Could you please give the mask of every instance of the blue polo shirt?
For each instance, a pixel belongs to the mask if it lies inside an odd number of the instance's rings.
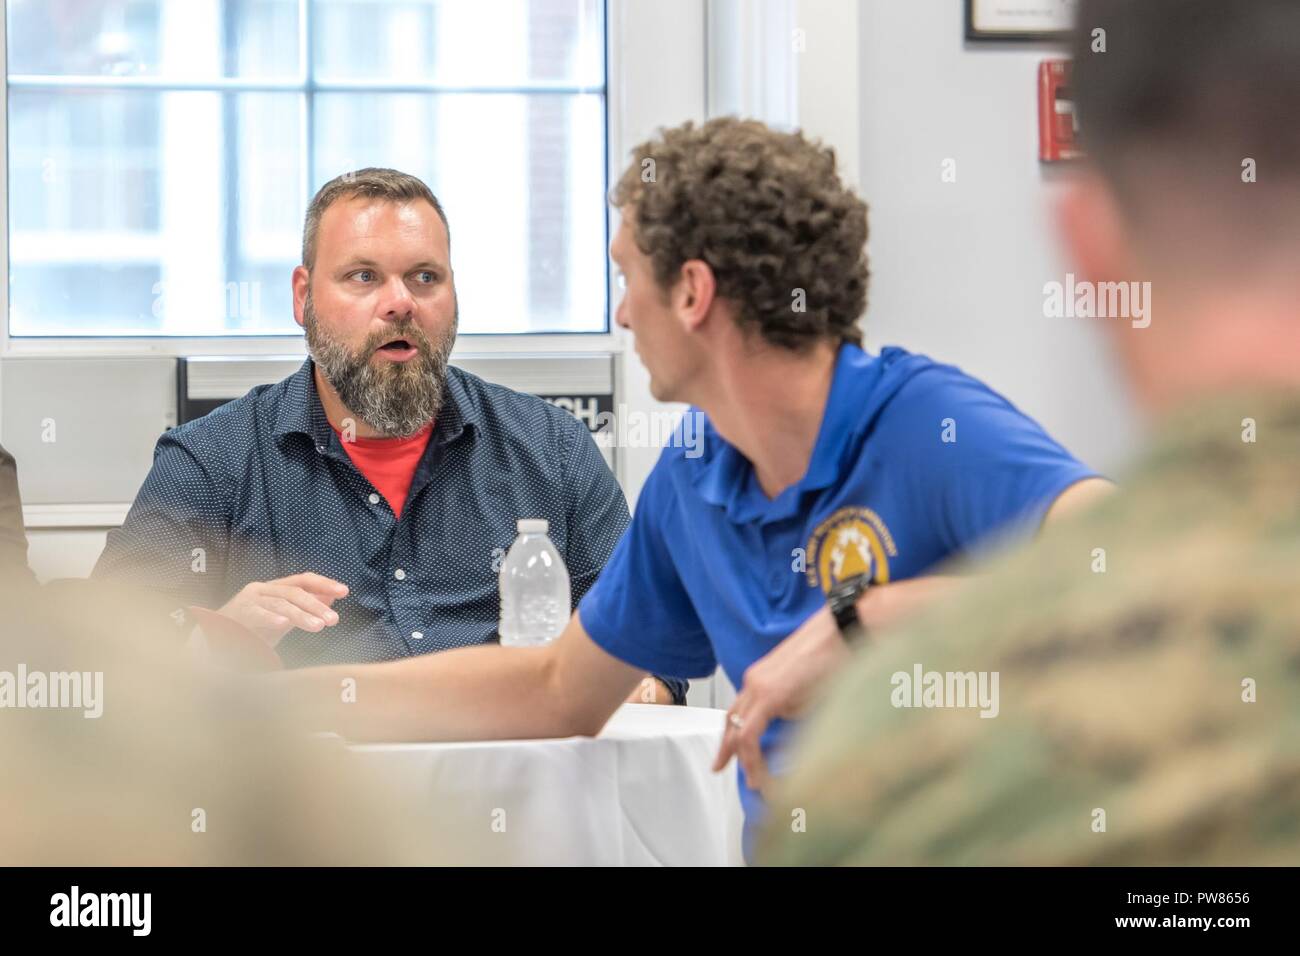
[[[641,493],[631,525],[578,610],[591,639],[612,655],[642,669],[683,677],[706,677],[719,665],[739,688],[746,670],[824,606],[830,586],[871,567],[882,584],[929,573],[946,560],[989,546],[1001,537],[1035,527],[1057,496],[1072,484],[1095,475],[1004,398],[956,368],[898,348],[886,348],[877,357],[847,343],[840,348],[827,405],[806,475],[772,500],[760,489],[749,461],[703,420],[703,442],[674,441],[661,455]],[[790,728],[786,721],[774,721],[761,742],[772,773],[781,773],[780,744]],[[745,811],[747,848],[761,816],[761,802],[740,774],[740,792]]]

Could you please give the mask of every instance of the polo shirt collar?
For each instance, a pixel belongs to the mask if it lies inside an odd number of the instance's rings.
[[[709,421],[705,427],[704,453],[697,461],[694,483],[701,497],[710,503],[723,508],[734,523],[778,521],[800,513],[803,494],[830,487],[839,479],[847,464],[845,460],[855,446],[857,434],[865,427],[867,406],[877,376],[869,373],[877,360],[856,345],[843,343],[837,354],[832,383],[809,465],[804,477],[770,501],[759,486],[751,463],[733,446],[718,434]]]

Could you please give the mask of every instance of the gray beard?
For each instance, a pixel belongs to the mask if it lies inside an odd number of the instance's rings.
[[[370,338],[355,351],[326,335],[319,325],[309,293],[304,304],[304,326],[310,354],[347,409],[373,430],[386,437],[407,437],[414,434],[438,416],[443,404],[449,356],[456,336],[458,313],[449,334],[435,346],[414,323],[393,326]],[[375,349],[394,338],[404,338],[418,349],[419,355],[404,363],[384,363],[378,366],[371,360]]]

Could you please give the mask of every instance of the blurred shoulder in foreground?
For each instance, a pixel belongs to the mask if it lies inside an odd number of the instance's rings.
[[[188,626],[172,628],[164,608],[150,608],[147,595],[98,582],[67,580],[39,586],[24,578],[0,578],[0,805],[0,857],[8,865],[316,865],[436,862],[418,827],[419,807],[401,807],[400,795],[376,793],[339,742],[310,737],[259,681],[198,666],[184,648]]]
[[[1065,185],[1058,228],[1087,287],[1159,290],[1157,314],[1109,309],[1095,321],[1141,411],[1165,425],[1117,494],[1059,526],[946,607],[865,649],[806,738],[801,767],[785,791],[761,858],[773,863],[1268,864],[1300,861],[1300,360],[1296,250],[1300,248],[1300,5],[1291,0],[1079,0],[1071,78],[1087,159]]]
[[[1167,430],[1113,497],[1044,534],[1034,546],[1003,561],[994,576],[899,632],[879,635],[840,682],[806,733],[796,770],[780,793],[758,859],[767,864],[1293,864],[1300,856],[1300,496],[1300,393],[1226,395],[1191,411]]]

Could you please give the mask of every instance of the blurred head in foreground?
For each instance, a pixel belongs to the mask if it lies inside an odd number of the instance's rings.
[[[0,859],[8,865],[314,865],[430,862],[418,832],[386,803],[381,806],[341,748],[295,730],[293,719],[251,681],[196,667],[184,652],[182,634],[165,623],[165,612],[144,613],[140,596],[92,582],[63,580],[43,587],[13,578],[0,581],[0,802]]]
[[[1121,318],[1099,319],[1138,401],[1159,417],[1198,397],[1245,385],[1300,385],[1300,151],[1300,6],[1292,0],[1248,0],[1226,4],[1205,0],[1092,0],[1082,4],[1074,48],[1074,88],[1083,144],[1088,155],[1059,209],[1060,228],[1075,269],[1093,283],[1150,283],[1151,323],[1139,329]]]
[[[1300,859],[1300,510],[1295,487],[1300,468],[1300,124],[1300,6],[1289,0],[1082,0],[1073,81],[1089,162],[1079,169],[1061,209],[1062,235],[1085,282],[1151,282],[1153,307],[1146,328],[1117,318],[1101,319],[1135,395],[1163,426],[1113,495],[970,583],[959,598],[872,642],[848,670],[804,735],[798,766],[776,801],[758,859],[775,864],[1281,864]]]

